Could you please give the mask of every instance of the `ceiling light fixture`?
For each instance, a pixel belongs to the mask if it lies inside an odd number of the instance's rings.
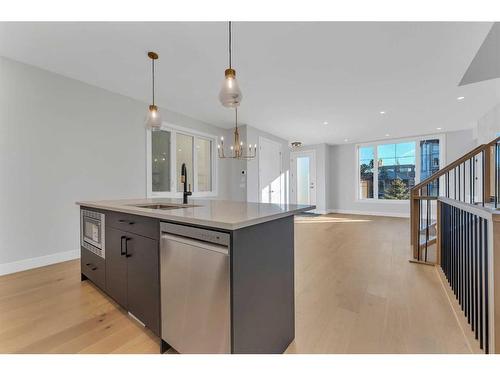
[[[225,78],[222,85],[219,95],[219,99],[221,103],[224,107],[235,108],[239,106],[242,99],[242,94],[238,82],[236,78],[236,71],[232,67],[232,24],[229,20],[229,36],[228,40],[229,60],[229,68],[225,70]]]
[[[436,130],[442,130],[442,128],[441,127],[437,127]]]
[[[324,120],[323,125],[328,125],[328,123],[329,122],[325,121]]]
[[[389,134],[385,134],[385,137],[389,137],[391,135]]]
[[[251,144],[248,145],[248,150],[246,153],[245,150],[244,143],[240,139],[238,128],[238,109],[236,106],[235,111],[235,121],[234,142],[232,146],[230,146],[231,156],[225,156],[224,149],[224,139],[222,136],[220,139],[220,144],[217,145],[219,158],[223,159],[227,158],[249,160],[256,158],[256,152],[257,144],[252,148]]]
[[[145,123],[146,128],[150,130],[157,130],[161,128],[162,119],[157,106],[155,104],[155,62],[158,58],[158,54],[152,51],[148,52],[148,56],[151,60],[152,64],[152,104],[149,106],[146,118]]]
[[[382,115],[386,114],[386,111],[380,111],[379,113]]]
[[[345,140],[344,138],[344,142],[348,142],[348,141],[347,137]]]
[[[302,147],[302,142],[298,141],[293,141],[295,142],[291,142],[291,149],[294,150],[298,149]]]
[[[464,99],[466,97],[462,96],[460,96],[456,98],[458,99],[456,100],[460,101]]]

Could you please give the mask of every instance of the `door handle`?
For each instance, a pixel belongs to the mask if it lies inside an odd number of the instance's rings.
[[[121,245],[120,254],[121,256],[126,255],[126,251],[124,249],[124,240],[126,240],[126,236],[121,236]]]
[[[128,253],[128,242],[132,239],[126,237],[125,240],[125,256],[128,258],[130,258],[132,255]]]

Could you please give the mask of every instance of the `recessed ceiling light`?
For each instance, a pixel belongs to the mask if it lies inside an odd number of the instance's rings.
[[[329,122],[325,121],[324,120],[323,125],[328,125],[328,123]]]
[[[345,140],[344,138],[344,142],[348,142],[348,141],[347,137]]]
[[[456,100],[460,101],[464,99],[466,97],[462,96],[460,96],[456,98],[458,99]]]
[[[391,135],[389,134],[385,134],[385,137],[389,137]]]
[[[442,128],[440,127],[435,128],[438,130],[442,130]]]
[[[386,114],[386,111],[380,111],[379,113],[382,115]]]

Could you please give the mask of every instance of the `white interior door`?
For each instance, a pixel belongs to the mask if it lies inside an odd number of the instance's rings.
[[[307,205],[316,205],[316,159],[314,150],[309,151],[300,151],[291,153],[291,168],[290,185],[291,183],[290,191],[291,203]]]
[[[259,201],[262,203],[282,203],[281,155],[281,144],[262,137],[260,137],[259,142],[260,142],[259,153]]]

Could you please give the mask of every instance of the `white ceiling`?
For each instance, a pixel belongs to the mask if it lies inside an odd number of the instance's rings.
[[[336,22],[310,23],[280,22],[251,22],[233,24],[233,62],[244,96],[239,114],[242,122],[290,140],[299,140],[307,144],[325,142],[336,143],[364,141],[382,138],[387,134],[394,138],[436,132],[437,126],[446,131],[471,127],[473,122],[500,100],[500,79],[492,80],[459,87],[458,84],[491,27],[492,23],[441,23]],[[232,127],[233,113],[219,104],[217,97],[227,63],[227,24],[218,22],[206,23],[165,22],[158,23],[0,23],[0,55],[33,65],[147,102],[150,98],[150,63],[145,52],[152,49],[160,54],[157,69],[157,102],[163,107],[218,126]],[[464,96],[465,100],[457,101],[457,96]]]

